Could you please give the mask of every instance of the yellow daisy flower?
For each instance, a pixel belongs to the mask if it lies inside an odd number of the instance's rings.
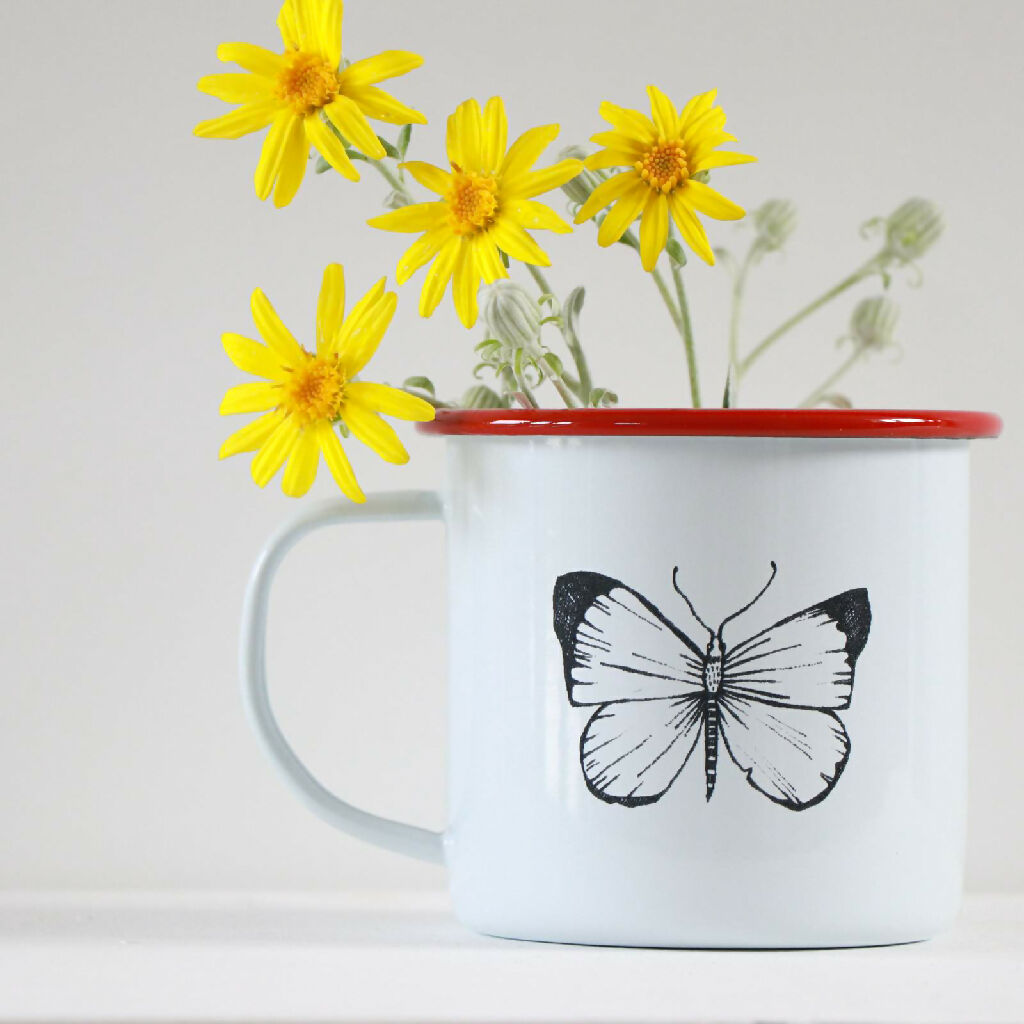
[[[447,153],[450,171],[416,160],[402,165],[423,186],[442,197],[439,201],[411,205],[369,220],[370,226],[397,232],[425,232],[400,259],[396,275],[399,284],[405,283],[416,270],[435,259],[423,282],[419,310],[422,316],[431,316],[443,297],[451,280],[455,307],[464,326],[471,327],[478,317],[477,293],[482,279],[487,283],[509,276],[500,253],[529,264],[548,267],[551,262],[526,229],[541,229],[564,233],[572,230],[569,224],[534,197],[550,191],[577,175],[583,166],[579,160],[564,160],[548,168],[533,170],[534,163],[559,132],[559,125],[540,126],[524,133],[506,150],[508,127],[502,98],[492,97],[482,112],[475,98],[463,102],[447,122]]]
[[[215,74],[199,79],[199,90],[240,107],[218,118],[201,122],[193,131],[201,137],[233,139],[269,127],[255,175],[256,193],[264,200],[274,191],[274,204],[282,208],[293,199],[303,179],[311,145],[340,173],[355,182],[360,177],[329,123],[356,149],[375,160],[385,157],[385,150],[366,118],[393,124],[426,123],[426,118],[375,86],[377,82],[409,72],[422,64],[422,57],[405,51],[389,51],[358,61],[340,71],[343,0],[285,0],[277,21],[285,48],[281,54],[247,43],[224,43],[217,48],[218,59],[240,65],[246,73]]]
[[[716,90],[693,97],[679,113],[668,97],[654,86],[648,87],[653,117],[606,102],[601,104],[600,113],[614,128],[591,137],[592,141],[607,148],[584,161],[589,169],[629,167],[598,186],[579,210],[575,223],[580,224],[614,202],[599,228],[598,241],[603,247],[616,243],[638,217],[642,218],[640,230],[641,259],[645,270],[652,271],[667,241],[670,215],[685,242],[708,264],[714,264],[714,255],[697,212],[723,221],[743,218],[745,211],[694,176],[718,167],[753,162],[757,157],[715,149],[723,143],[737,140],[723,130],[727,119],[722,108],[714,105]]]
[[[395,312],[397,296],[386,291],[383,277],[344,317],[345,295],[343,267],[331,263],[325,271],[317,309],[315,354],[302,348],[281,321],[263,292],[257,288],[252,297],[253,318],[265,344],[236,334],[223,334],[224,349],[237,367],[264,380],[234,386],[225,393],[220,414],[266,413],[229,437],[220,448],[220,458],[257,450],[250,469],[257,485],[264,487],[287,460],[281,488],[293,498],[306,494],[315,479],[321,454],[342,492],[356,503],[365,501],[334,426],[340,420],[354,437],[366,444],[386,461],[402,465],[410,458],[393,428],[379,417],[381,413],[407,420],[429,421],[435,417],[432,405],[399,389],[356,379],[376,350]]]

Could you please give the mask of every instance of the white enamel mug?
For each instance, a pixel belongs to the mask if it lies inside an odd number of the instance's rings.
[[[448,436],[447,490],[373,495],[363,507],[332,502],[303,512],[272,537],[255,568],[245,601],[240,667],[248,713],[264,748],[296,794],[326,821],[363,840],[447,867],[455,912],[468,927],[492,935],[589,944],[750,948],[846,946],[902,942],[930,937],[952,922],[960,902],[966,810],[968,439],[999,435],[999,418],[987,414],[872,411],[493,410],[441,413],[423,432]],[[268,701],[264,651],[269,586],[284,555],[304,534],[325,524],[437,518],[447,525],[450,644],[449,824],[443,835],[378,817],[335,797],[309,773],[282,735]]]

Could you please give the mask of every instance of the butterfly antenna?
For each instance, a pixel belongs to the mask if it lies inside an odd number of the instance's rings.
[[[724,626],[730,621],[740,616],[752,607],[764,594],[768,590],[776,575],[777,571],[777,566],[775,562],[771,560],[771,574],[765,585],[749,603],[723,620],[719,628],[718,633],[719,640],[722,640]]]
[[[674,588],[687,605],[690,611],[697,622],[707,630],[713,638],[715,632],[701,619],[689,598],[680,588],[677,582],[677,577],[679,568],[678,566],[673,569],[672,580]]]

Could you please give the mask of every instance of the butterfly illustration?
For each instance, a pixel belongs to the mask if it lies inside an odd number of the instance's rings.
[[[725,618],[716,632],[706,625],[677,583],[678,567],[672,573],[673,586],[697,624],[710,634],[704,649],[641,594],[615,579],[595,572],[572,572],[558,577],[553,592],[554,630],[561,647],[569,702],[574,706],[597,707],[580,738],[580,762],[588,789],[605,802],[633,807],[659,801],[681,772],[702,738],[707,801],[715,790],[720,741],[752,786],[777,804],[799,811],[819,803],[832,791],[848,760],[851,740],[836,712],[850,706],[856,661],[867,641],[871,618],[867,589],[852,589],[799,612],[731,647],[724,639],[725,626],[752,607],[773,582],[778,567],[772,561],[769,581],[749,604]]]

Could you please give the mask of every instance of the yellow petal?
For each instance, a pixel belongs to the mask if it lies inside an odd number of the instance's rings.
[[[676,190],[669,194],[669,208],[673,219],[685,242],[700,258],[710,265],[714,265],[715,258],[703,227],[691,209],[687,206],[682,190]]]
[[[286,375],[274,353],[264,345],[256,341],[234,333],[225,333],[222,337],[222,343],[226,353],[236,367],[244,372],[268,379],[279,381],[284,379]]]
[[[640,213],[651,190],[637,179],[631,189],[624,194],[608,212],[599,227],[598,236],[599,245],[608,246],[618,241]]]
[[[721,151],[715,151],[697,159],[693,168],[694,172],[710,170],[721,167],[757,162],[757,157],[735,152]]]
[[[210,138],[235,139],[265,127],[273,121],[280,108],[280,103],[275,97],[247,104],[219,117],[201,122],[194,127],[194,134],[199,137]]]
[[[686,104],[681,113],[679,119],[680,132],[684,133],[694,121],[706,113],[713,105],[718,91],[713,89],[704,93],[696,95]]]
[[[483,113],[481,154],[483,167],[496,172],[506,152],[508,128],[506,112],[501,97],[495,96],[488,100]]]
[[[620,149],[605,149],[600,152],[587,157],[584,163],[587,168],[593,170],[600,170],[619,167],[620,168],[633,167],[639,157],[630,152]]]
[[[340,75],[341,88],[347,95],[349,87],[371,86],[381,81],[405,74],[421,66],[424,59],[417,54],[405,51],[392,50],[383,52],[375,56],[362,59],[351,64]]]
[[[476,262],[484,281],[489,284],[501,279],[507,278],[509,274],[501,259],[498,248],[486,232],[473,236],[472,241]]]
[[[327,266],[324,272],[321,288],[318,299],[316,328],[317,340],[317,351],[320,355],[326,350],[326,346],[334,339],[344,320],[345,292],[344,269],[339,263],[332,263]]]
[[[572,231],[572,227],[562,218],[546,205],[533,200],[513,200],[508,203],[505,208],[509,214],[524,228],[532,230],[548,230],[558,233],[568,233]]]
[[[245,452],[257,450],[277,427],[281,420],[286,414],[279,410],[264,415],[253,421],[232,434],[223,443],[219,451],[219,458],[225,458]]]
[[[359,486],[334,427],[330,424],[321,423],[316,426],[317,439],[325,461],[334,479],[343,493],[351,500],[358,503],[366,502],[365,496]]]
[[[321,47],[323,55],[332,67],[336,68],[340,63],[342,52],[342,29],[343,3],[339,0],[329,0],[322,5],[320,28]]]
[[[312,113],[305,118],[305,129],[308,140],[334,169],[348,179],[354,181],[360,180],[359,174],[345,150],[344,144],[322,120],[319,113]]]
[[[273,199],[275,207],[282,208],[289,204],[297,192],[303,179],[308,162],[310,145],[306,133],[303,119],[294,118],[285,141]]]
[[[270,79],[249,73],[229,73],[204,76],[198,81],[197,86],[200,91],[229,103],[246,103],[269,99],[273,94],[273,83]]]
[[[580,224],[592,217],[602,209],[632,190],[639,184],[644,184],[635,171],[628,171],[613,177],[597,186],[580,209],[575,218],[575,223]]]
[[[342,415],[343,421],[355,437],[372,449],[384,460],[396,464],[403,464],[409,461],[408,454],[393,428],[368,407],[353,399],[346,402]]]
[[[667,241],[669,226],[668,200],[665,194],[651,190],[644,207],[641,223],[640,235],[641,257],[643,268],[649,272],[654,269]]]
[[[285,416],[263,444],[253,459],[250,468],[252,478],[258,486],[263,487],[271,480],[288,456],[300,433],[300,429],[291,416]]]
[[[475,99],[469,99],[460,104],[452,115],[448,118],[446,139],[447,155],[450,163],[460,167],[464,170],[479,171],[483,169],[481,165],[481,146],[482,116],[479,104]]]
[[[277,23],[281,36],[286,48],[297,51],[301,46],[301,39],[293,0],[285,0],[279,11]]]
[[[651,84],[647,90],[651,104],[653,120],[658,129],[660,136],[667,140],[676,138],[678,130],[678,117],[674,105],[666,94]]]
[[[332,340],[330,350],[340,355],[352,341],[353,337],[360,334],[369,322],[373,321],[381,307],[381,303],[385,296],[386,278],[382,277],[356,303],[343,322],[341,327]],[[348,375],[353,376],[355,370]]]
[[[338,355],[347,375],[350,379],[360,373],[375,353],[393,318],[397,303],[397,294],[387,293],[366,310],[366,314],[358,318],[354,316],[351,324],[347,324],[344,338],[337,347]]]
[[[512,219],[504,215],[500,215],[487,232],[489,237],[510,257],[525,263],[538,266],[550,266],[550,260],[532,237]]]
[[[276,116],[264,141],[255,175],[255,188],[260,199],[265,199],[270,195],[284,159],[286,146],[291,136],[292,127],[300,120],[292,111],[286,109]]]
[[[346,93],[360,108],[366,116],[391,124],[427,124],[427,118],[420,112],[402,103],[385,91],[372,86],[349,86]]]
[[[558,135],[561,126],[555,124],[536,127],[525,132],[515,140],[505,156],[499,169],[499,175],[503,178],[525,174],[536,162],[547,147]]]
[[[461,244],[457,237],[451,237],[440,249],[435,260],[425,278],[420,297],[419,310],[421,316],[429,317],[436,309],[444,295],[452,275]]]
[[[721,107],[713,107],[694,119],[682,133],[683,140],[689,147],[705,136],[721,133],[726,121],[726,116]]]
[[[447,222],[447,205],[441,202],[430,202],[406,206],[392,212],[374,217],[367,221],[368,225],[379,229],[398,232],[415,232],[429,230]]]
[[[324,112],[337,129],[352,146],[373,159],[381,159],[386,155],[386,151],[367,121],[365,116],[356,103],[346,96],[340,96],[324,108]]]
[[[591,136],[591,141],[604,147],[634,154],[628,163],[633,163],[647,152],[650,147],[639,143],[633,136],[617,131],[605,131]],[[585,160],[586,166],[591,167],[591,161],[601,154],[593,154]]]
[[[290,332],[283,323],[266,296],[259,288],[252,293],[251,304],[252,314],[259,333],[267,344],[274,352],[285,367],[294,369],[308,358],[306,354]]]
[[[281,390],[280,385],[263,382],[251,382],[231,387],[225,394],[219,409],[220,415],[231,415],[244,413],[263,412],[277,407],[281,398]]]
[[[299,435],[292,446],[282,481],[282,489],[285,494],[292,497],[300,497],[308,492],[315,479],[318,466],[320,450],[316,431],[306,428]]]
[[[276,77],[285,65],[284,57],[262,47],[246,43],[224,43],[217,48],[217,56],[220,61],[227,63],[235,63],[251,73],[272,79]]]
[[[445,221],[425,233],[408,248],[399,261],[396,272],[396,280],[399,285],[406,283],[417,270],[433,259],[445,242],[453,237],[451,230]]]
[[[454,305],[461,321],[466,328],[471,328],[476,322],[478,315],[477,293],[479,289],[481,277],[475,261],[473,244],[469,237],[463,237],[453,275],[453,284],[452,288]]]
[[[620,132],[634,139],[645,148],[649,148],[657,139],[658,132],[655,124],[639,111],[621,107],[606,101],[600,104],[600,115]]]
[[[745,210],[704,183],[690,178],[682,188],[685,201],[696,210],[706,215],[719,220],[734,220],[741,219],[745,214]]]
[[[402,168],[410,173],[414,179],[426,188],[440,195],[446,194],[452,187],[453,179],[451,174],[434,165],[420,161],[409,161],[402,164]]]
[[[382,384],[365,382],[356,382],[349,385],[348,394],[362,405],[373,411],[405,420],[423,422],[433,420],[435,416],[435,408],[424,400],[399,389]]]
[[[318,51],[320,43],[318,20],[315,15],[313,8],[319,5],[313,0],[291,0],[295,31],[298,42],[298,48],[312,52]]]
[[[575,159],[566,159],[550,167],[520,175],[510,176],[503,180],[503,187],[506,194],[518,197],[529,198],[551,191],[578,175],[583,169],[582,161]]]

